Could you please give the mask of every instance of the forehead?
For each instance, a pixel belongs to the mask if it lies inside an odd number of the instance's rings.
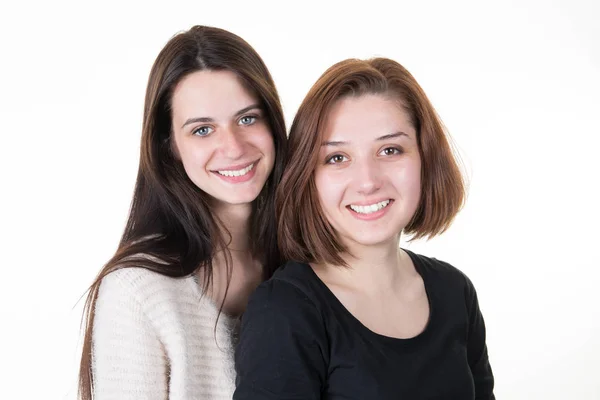
[[[211,71],[205,70],[194,72],[184,77],[176,86],[171,100],[172,104],[173,114],[185,114],[185,117],[194,116],[214,116],[211,114],[217,114],[236,111],[246,107],[257,99],[242,83],[239,77],[234,73],[230,71]]]
[[[334,103],[327,117],[323,134],[325,140],[338,140],[351,141],[355,139],[377,137],[399,131],[414,135],[415,131],[409,115],[398,99],[389,96],[377,94],[367,94],[365,95],[344,97]]]

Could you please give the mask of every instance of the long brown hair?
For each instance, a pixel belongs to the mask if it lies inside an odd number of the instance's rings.
[[[84,309],[83,325],[85,331],[79,378],[79,398],[89,400],[93,398],[92,339],[95,305],[101,280],[108,274],[118,269],[128,267],[142,267],[170,277],[182,277],[192,274],[200,268],[204,269],[204,290],[210,285],[213,271],[212,260],[216,250],[226,249],[229,238],[223,237],[221,223],[209,210],[209,196],[192,183],[185,172],[182,164],[174,155],[171,148],[171,98],[175,87],[182,78],[193,72],[203,70],[226,70],[234,72],[245,86],[257,96],[265,113],[273,137],[276,152],[274,168],[257,199],[253,202],[250,224],[251,251],[254,257],[262,262],[264,279],[269,277],[282,260],[277,247],[274,205],[274,193],[283,173],[287,144],[284,116],[276,88],[272,78],[262,59],[248,43],[233,33],[213,27],[196,26],[171,38],[159,54],[150,72],[145,99],[139,167],[130,213],[116,253],[102,269],[89,289]]]
[[[361,96],[367,94],[379,94],[397,99],[407,112],[416,131],[421,163],[421,197],[415,214],[403,231],[413,239],[440,234],[447,229],[463,204],[465,193],[464,181],[439,118],[423,90],[412,75],[397,62],[382,57],[368,60],[348,59],[332,66],[317,80],[303,101],[294,119],[289,136],[289,154],[288,167],[277,190],[278,236],[283,258],[307,262],[323,262],[335,265],[346,265],[340,254],[346,250],[338,239],[335,231],[322,212],[315,184],[314,177],[326,119],[334,103],[346,96]]]

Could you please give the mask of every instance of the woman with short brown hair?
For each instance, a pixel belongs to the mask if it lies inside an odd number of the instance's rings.
[[[488,359],[484,323],[473,284],[464,274],[447,263],[398,248],[401,233],[415,238],[432,237],[447,230],[464,201],[464,183],[440,121],[421,87],[407,70],[393,60],[378,58],[369,60],[344,60],[327,70],[308,93],[295,118],[289,138],[289,163],[277,191],[278,238],[283,257],[290,260],[253,294],[243,319],[240,343],[236,350],[237,388],[233,399],[393,399],[436,398],[493,399],[494,379]]]

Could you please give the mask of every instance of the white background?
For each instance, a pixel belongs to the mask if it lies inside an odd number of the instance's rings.
[[[448,128],[462,156],[471,183],[467,204],[448,233],[431,241],[414,243],[409,248],[450,262],[468,274],[476,285],[488,329],[488,344],[499,399],[600,399],[599,237],[600,33],[600,3],[589,0],[474,2],[458,1],[391,1],[291,3],[196,1],[124,2],[4,2],[0,7],[0,257],[0,399],[75,399],[80,340],[79,327],[82,305],[78,300],[101,267],[115,251],[126,218],[136,175],[144,90],[151,63],[172,34],[200,23],[232,30],[253,45],[267,63],[278,85],[288,124],[309,87],[326,68],[343,58],[381,56],[394,58],[409,69],[425,89]]]

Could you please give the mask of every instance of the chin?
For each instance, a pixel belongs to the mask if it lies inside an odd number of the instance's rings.
[[[221,201],[228,204],[233,205],[239,205],[248,204],[254,202],[257,198],[260,192],[253,193],[246,193],[248,194],[237,193],[233,196],[224,197]]]
[[[360,234],[352,234],[343,236],[345,240],[354,243],[358,244],[362,246],[376,246],[387,245],[391,243],[399,244],[399,235],[396,231],[386,233],[380,232],[364,231]]]

